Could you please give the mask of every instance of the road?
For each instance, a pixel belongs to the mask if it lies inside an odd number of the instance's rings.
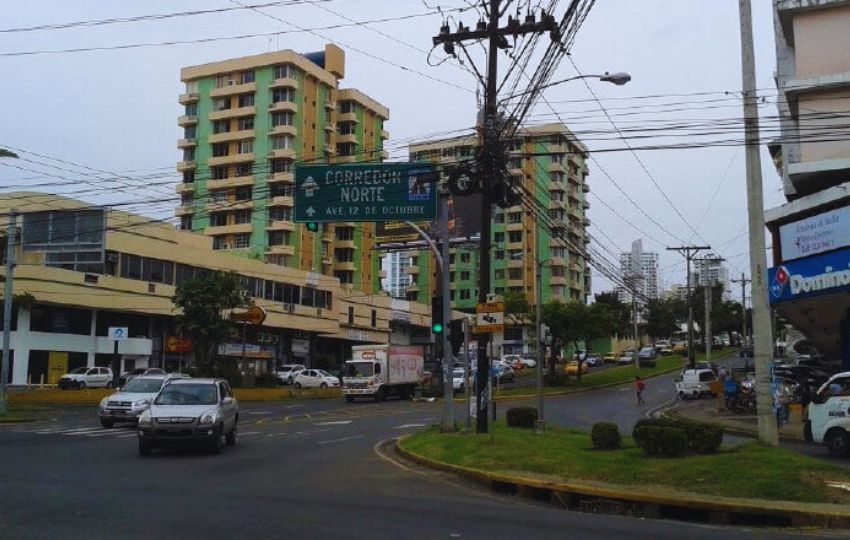
[[[3,537],[12,538],[302,538],[581,538],[712,538],[800,538],[796,535],[767,530],[750,530],[570,512],[516,498],[492,494],[449,477],[398,466],[375,453],[376,443],[438,421],[442,404],[389,401],[381,403],[328,401],[243,405],[238,445],[216,456],[179,452],[139,457],[132,428],[105,430],[98,427],[91,408],[72,407],[59,410],[51,420],[34,424],[0,427],[0,520]],[[568,426],[613,417],[604,410],[617,411],[615,420],[626,424],[645,411],[634,406],[629,392],[611,388],[597,393],[548,400],[551,421]],[[650,403],[663,401],[661,380],[649,392]]]

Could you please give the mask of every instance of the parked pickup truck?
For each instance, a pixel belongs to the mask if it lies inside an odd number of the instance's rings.
[[[343,391],[346,401],[351,402],[359,396],[372,398],[376,401],[382,401],[389,395],[397,395],[402,399],[408,399],[412,397],[417,386],[421,386],[423,378],[424,358],[423,348],[418,346],[369,345],[352,347],[352,359],[345,362],[343,381]]]

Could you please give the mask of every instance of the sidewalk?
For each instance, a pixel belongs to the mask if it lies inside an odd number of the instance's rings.
[[[718,412],[717,407],[718,402],[716,398],[706,398],[696,400],[678,401],[671,407],[660,413],[664,415],[677,415],[695,420],[718,423],[725,427],[727,433],[750,437],[757,437],[757,415],[746,413],[737,413],[727,410]],[[792,409],[789,413],[789,422],[780,429],[780,439],[797,442],[804,441],[801,410]]]

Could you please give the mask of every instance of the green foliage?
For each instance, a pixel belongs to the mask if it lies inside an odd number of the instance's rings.
[[[622,336],[630,335],[633,331],[633,326],[631,320],[631,307],[621,302],[618,295],[615,291],[609,291],[595,295],[595,303],[607,305],[612,311],[614,315],[616,323],[612,334],[616,334]]]
[[[537,409],[533,407],[516,407],[507,410],[506,417],[506,422],[509,427],[528,428],[533,428],[538,417]]]
[[[229,337],[232,325],[227,317],[232,310],[250,306],[252,302],[236,273],[209,272],[195,277],[184,282],[176,291],[172,301],[182,312],[177,318],[178,329],[193,341],[193,352],[197,368],[201,375],[214,374],[213,360],[218,346]]]
[[[640,419],[635,426],[635,431],[644,427],[661,427],[678,429],[684,432],[686,436],[686,448],[688,452],[698,454],[710,454],[718,452],[722,443],[724,429],[722,425],[680,418],[660,418],[656,419]]]
[[[269,388],[278,386],[278,380],[273,374],[269,373],[265,373],[255,378],[255,383],[254,383],[256,387],[264,387]]]
[[[13,305],[31,312],[37,301],[36,297],[32,294],[26,291],[25,293],[13,295]]]
[[[553,301],[544,306],[542,317],[545,324],[549,326],[554,338],[562,344],[572,344],[576,350],[582,349],[581,344],[589,345],[593,340],[603,337],[607,337],[615,333],[618,325],[616,313],[613,308],[604,303],[596,303],[589,306],[579,302],[562,303],[557,301]],[[581,381],[581,369],[577,378]],[[550,368],[550,373],[554,375],[554,370]]]
[[[657,339],[668,339],[677,328],[677,321],[680,320],[681,313],[686,310],[684,303],[678,300],[669,300],[651,299],[647,305],[647,333],[651,336]]]
[[[555,373],[551,374],[548,373],[544,374],[544,385],[554,387],[562,387],[567,385],[569,380],[565,374],[561,372],[557,371]]]
[[[602,450],[608,450],[620,448],[622,441],[617,424],[606,422],[599,422],[592,425],[591,438],[594,448]]]
[[[527,297],[524,293],[512,291],[506,291],[502,296],[504,304],[504,313],[508,324],[518,325],[522,325],[530,323],[534,310],[530,304]]]
[[[645,451],[648,456],[678,457],[684,455],[687,449],[687,438],[684,430],[674,427],[645,425],[634,429],[632,437],[637,445]]]

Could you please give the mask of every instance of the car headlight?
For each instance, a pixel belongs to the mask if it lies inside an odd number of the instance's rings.
[[[200,425],[213,425],[216,421],[216,415],[213,411],[202,415],[200,419]]]
[[[147,408],[150,404],[150,399],[143,399],[135,401],[132,404],[132,409],[137,409],[135,410]]]
[[[139,425],[150,425],[151,423],[151,417],[150,410],[148,409],[143,412],[140,416],[138,421]]]
[[[105,409],[109,400],[109,397],[107,396],[102,399],[99,405],[99,408],[104,409]]]

